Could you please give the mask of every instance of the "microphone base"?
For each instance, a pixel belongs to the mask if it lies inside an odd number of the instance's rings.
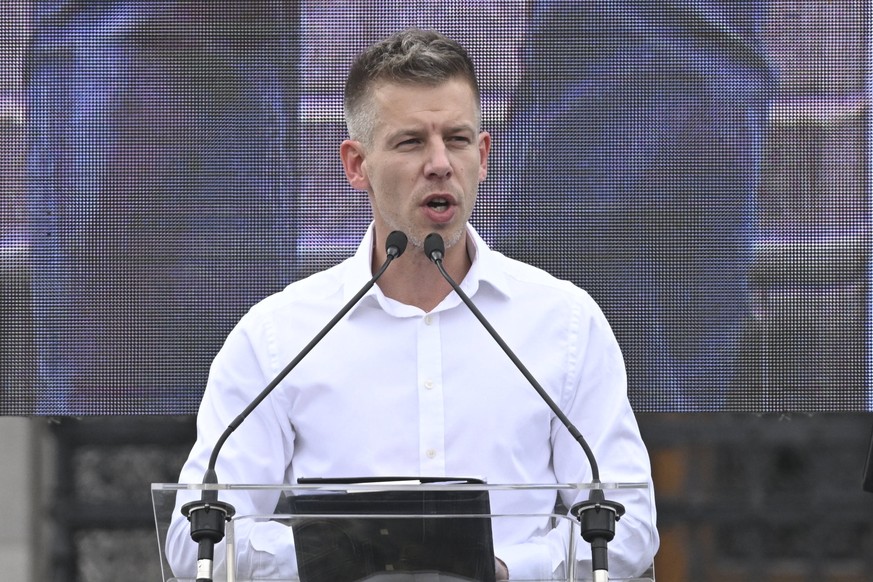
[[[602,490],[592,490],[591,498],[576,504],[571,508],[570,513],[579,520],[582,536],[586,541],[591,542],[597,539],[604,539],[608,542],[612,540],[615,534],[615,524],[625,512],[624,506],[617,502],[606,500],[603,496]],[[599,491],[599,495],[594,493]]]
[[[589,499],[576,504],[570,509],[570,513],[579,520],[580,532],[584,540],[590,543],[592,556],[592,570],[595,582],[606,582],[608,578],[608,562],[607,543],[613,539],[615,534],[615,524],[625,512],[624,506],[617,502],[606,500],[602,489],[593,489],[590,494]]]
[[[214,546],[224,538],[225,530],[225,523],[231,519],[235,513],[235,508],[228,503],[217,500],[217,494],[213,492],[204,492],[204,499],[187,503],[181,508],[181,512],[189,521],[191,525],[191,539],[198,544],[197,582],[211,582],[214,551]]]
[[[186,503],[181,509],[182,514],[186,516],[191,524],[191,538],[196,542],[207,540],[217,543],[223,539],[225,530],[225,523],[231,519],[235,513],[235,509],[231,504],[216,500],[207,501],[200,500]]]

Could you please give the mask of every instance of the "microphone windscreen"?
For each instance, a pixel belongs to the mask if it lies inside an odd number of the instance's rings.
[[[445,250],[444,242],[441,236],[437,233],[431,233],[424,239],[424,250],[426,255],[433,260],[441,259],[443,257]]]
[[[386,251],[388,255],[392,255],[396,258],[403,254],[407,246],[408,238],[402,231],[396,230],[389,234],[386,240]],[[392,249],[394,249],[393,254]]]

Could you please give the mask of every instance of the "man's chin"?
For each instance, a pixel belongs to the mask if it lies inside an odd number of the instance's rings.
[[[424,245],[424,240],[430,233],[438,233],[443,239],[445,248],[449,249],[458,244],[462,239],[466,231],[465,227],[457,228],[459,227],[445,228],[435,227],[424,233],[420,236],[418,235],[414,237],[414,244],[412,238],[410,238],[410,244],[423,249]]]
[[[425,238],[430,234],[436,232],[443,238],[446,250],[453,247],[462,240],[466,232],[466,224],[460,226],[438,225],[428,228],[396,227],[389,230],[400,230],[407,234],[408,240],[408,246],[423,250]]]
[[[446,249],[450,249],[456,245],[462,240],[463,236],[466,232],[464,227],[459,228],[446,232],[440,233],[443,238]]]

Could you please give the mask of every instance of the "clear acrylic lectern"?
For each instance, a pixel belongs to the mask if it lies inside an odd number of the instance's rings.
[[[170,566],[182,556],[196,556],[196,545],[188,535],[188,524],[179,520],[181,504],[199,498],[205,488],[218,490],[219,498],[234,504],[235,495],[277,500],[274,512],[254,515],[238,512],[227,522],[225,539],[215,547],[215,582],[343,582],[347,580],[365,580],[369,582],[488,582],[493,575],[492,529],[516,527],[523,520],[534,520],[546,536],[560,536],[558,562],[564,563],[548,577],[519,578],[510,573],[512,582],[541,582],[591,580],[590,549],[580,535],[578,521],[559,506],[551,514],[491,513],[489,502],[500,497],[499,507],[516,507],[511,498],[532,493],[574,494],[594,487],[590,484],[506,485],[451,482],[435,483],[380,482],[374,483],[298,485],[152,484],[152,492],[158,544],[164,582],[193,582],[193,577],[177,576]],[[654,582],[654,544],[652,540],[637,561],[650,566],[644,573],[614,574],[613,550],[609,550],[610,580]],[[614,484],[598,484],[608,499],[620,499],[627,494],[652,496],[646,483]],[[265,559],[275,560],[276,564],[264,564]],[[619,519],[616,530],[623,526]]]

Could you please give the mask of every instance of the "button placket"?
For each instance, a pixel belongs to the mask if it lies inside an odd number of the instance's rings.
[[[418,386],[420,431],[421,471],[423,475],[440,475],[445,473],[445,420],[442,384],[442,357],[439,318],[439,314],[428,314],[422,318],[418,336]]]

